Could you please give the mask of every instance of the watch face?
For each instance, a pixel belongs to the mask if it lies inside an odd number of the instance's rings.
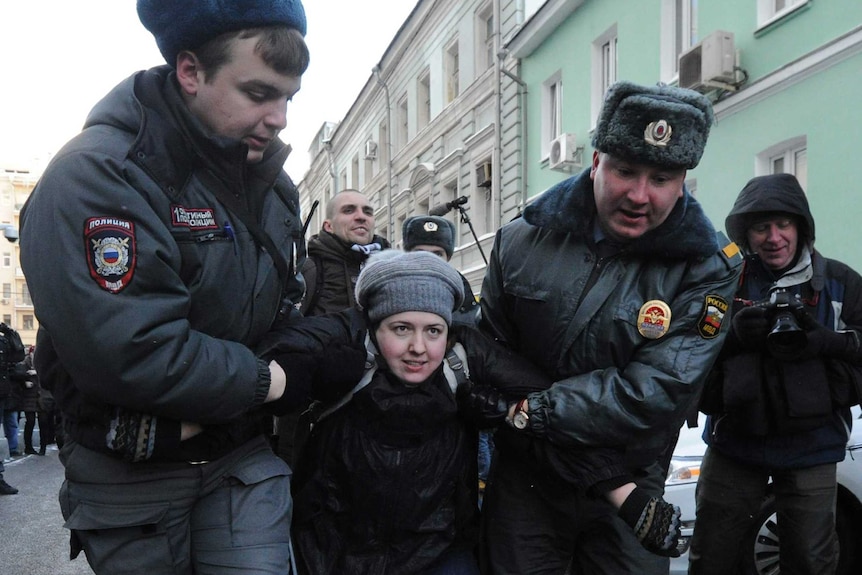
[[[513,426],[517,429],[525,429],[528,423],[529,417],[524,411],[519,411],[514,414],[513,419]]]

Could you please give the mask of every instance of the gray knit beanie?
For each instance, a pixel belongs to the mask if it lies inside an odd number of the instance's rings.
[[[393,248],[372,255],[366,262],[357,280],[355,295],[359,307],[367,311],[371,323],[376,324],[383,319],[392,315],[409,311],[419,311],[433,313],[443,318],[447,325],[451,325],[453,311],[459,308],[464,298],[463,283],[461,277],[455,269],[441,258],[428,252],[404,252]]]

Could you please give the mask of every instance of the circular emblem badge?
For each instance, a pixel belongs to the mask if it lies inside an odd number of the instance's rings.
[[[660,147],[666,147],[670,140],[672,133],[672,128],[665,119],[654,121],[648,124],[645,130],[644,137],[645,142],[652,145]]]
[[[429,232],[435,232],[439,229],[437,223],[430,221],[428,221],[424,223],[423,227],[424,231]]]
[[[650,300],[641,307],[638,315],[637,324],[639,333],[644,337],[650,339],[658,339],[664,336],[670,327],[671,315],[670,307],[665,302],[658,300]]]

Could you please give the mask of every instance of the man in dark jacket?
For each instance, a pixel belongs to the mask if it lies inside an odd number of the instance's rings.
[[[13,366],[21,359],[15,356],[16,352],[13,348],[11,340],[13,336],[17,337],[17,334],[12,334],[13,330],[4,323],[0,323],[0,415],[3,415],[13,390],[13,385],[18,385],[12,381],[12,374]],[[5,471],[2,459],[4,458],[0,455],[0,495],[10,495],[18,493],[18,489],[10,485],[4,480],[3,475]],[[12,444],[7,436],[7,441],[11,446]],[[17,426],[14,432],[17,433]]]
[[[626,465],[647,497],[660,498],[666,470],[661,463],[722,344],[722,319],[732,295],[742,262],[737,249],[717,232],[684,186],[687,169],[695,168],[701,158],[713,118],[710,101],[694,91],[663,86],[647,87],[621,82],[609,88],[594,135],[592,167],[546,191],[525,210],[524,216],[504,226],[497,235],[482,290],[482,328],[532,361],[556,382],[548,390],[531,394],[509,407],[508,425],[501,426],[495,435],[496,453],[483,504],[483,558],[489,571],[496,574],[563,573],[570,564],[573,573],[610,574],[667,574],[668,560],[645,551],[638,539],[650,509],[641,498],[628,498],[618,512],[608,503],[571,490],[546,468],[554,465],[552,446],[613,448],[625,452]]]
[[[697,575],[736,573],[747,552],[744,540],[768,491],[774,492],[781,538],[780,571],[809,574],[833,573],[837,564],[835,520],[837,462],[843,460],[851,425],[849,406],[858,402],[862,381],[862,354],[859,347],[862,328],[862,277],[847,266],[814,250],[815,226],[804,191],[795,177],[787,173],[752,178],[740,193],[726,221],[727,232],[746,252],[746,266],[733,308],[732,329],[705,390],[700,409],[709,415],[703,437],[708,445],[697,488],[697,516],[690,554],[690,574]]]
[[[279,574],[288,573],[292,558],[288,533],[292,510],[289,467],[274,455],[260,427],[263,406],[280,412],[309,393],[292,382],[289,370],[278,362],[259,359],[251,349],[300,299],[304,289],[295,271],[304,251],[297,190],[282,168],[290,149],[277,137],[286,124],[286,106],[298,90],[309,60],[304,9],[299,0],[254,0],[238,3],[137,0],[138,15],[153,35],[168,65],[137,73],[113,89],[92,111],[82,131],[55,156],[22,211],[21,259],[40,322],[35,368],[61,408],[67,440],[60,453],[67,472],[60,499],[75,558],[82,549],[95,573],[176,573],[236,571]]]
[[[362,265],[370,254],[390,246],[384,238],[374,235],[375,217],[373,208],[364,194],[357,190],[349,189],[338,193],[327,203],[321,231],[308,241],[308,257],[302,269],[307,289],[300,309],[303,316],[312,316],[339,311],[355,306],[354,288]]]

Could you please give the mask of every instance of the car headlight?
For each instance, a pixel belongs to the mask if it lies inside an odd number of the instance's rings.
[[[700,472],[702,456],[679,456],[671,459],[667,478],[666,478],[665,486],[697,482]]]

